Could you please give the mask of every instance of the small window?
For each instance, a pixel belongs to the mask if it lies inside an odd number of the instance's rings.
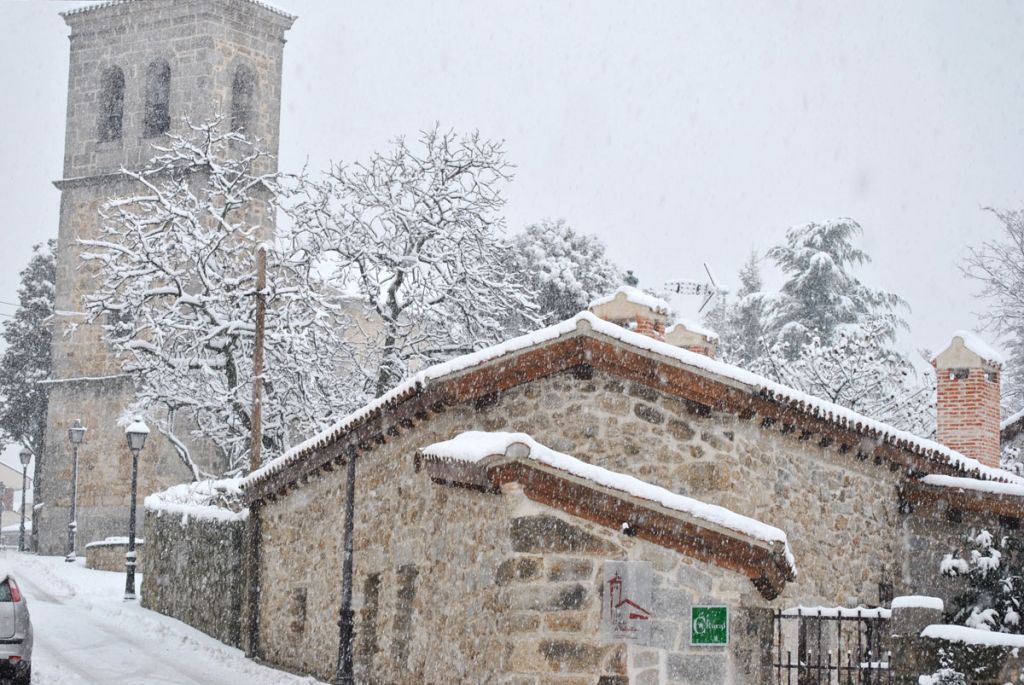
[[[5,580],[4,582],[0,583],[0,603],[7,602],[12,602],[13,600],[12,590],[9,582]]]
[[[255,77],[253,71],[246,66],[242,65],[236,69],[233,81],[232,90],[232,98],[231,121],[232,130],[249,132],[253,122],[255,91]]]
[[[166,61],[159,60],[151,63],[147,68],[145,98],[144,127],[144,135],[150,138],[167,132],[170,127],[170,114],[169,107],[171,70]]]
[[[123,71],[118,66],[112,66],[104,71],[101,78],[101,86],[99,120],[99,141],[106,142],[121,139],[122,135],[124,95],[124,87],[125,83]]]
[[[998,376],[998,372],[992,371],[985,371],[985,381],[992,383],[997,383],[999,379]]]
[[[969,369],[963,368],[954,368],[949,370],[949,376],[950,380],[966,380],[969,376]]]

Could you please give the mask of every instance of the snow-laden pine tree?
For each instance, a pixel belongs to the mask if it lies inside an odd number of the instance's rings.
[[[302,179],[288,209],[296,228],[311,249],[327,255],[333,268],[332,281],[364,307],[358,339],[366,341],[356,353],[354,367],[361,371],[367,396],[379,396],[415,369],[509,338],[507,322],[515,317],[536,326],[536,307],[527,287],[508,269],[509,245],[503,240],[502,189],[512,173],[500,143],[483,139],[477,132],[464,137],[437,127],[423,132],[415,145],[399,137],[388,152],[372,154],[366,161],[334,167],[322,180]]]
[[[756,252],[752,252],[739,272],[740,286],[735,296],[728,294],[720,300],[704,319],[720,337],[719,354],[724,361],[745,368],[754,368],[755,362],[765,356],[765,339],[766,321],[764,285],[760,269],[760,259]]]
[[[870,261],[870,257],[853,243],[864,232],[858,223],[848,217],[835,220],[794,227],[787,231],[784,243],[770,249],[767,254],[785,275],[785,282],[768,304],[768,333],[772,344],[781,344],[788,355],[796,355],[802,346],[814,338],[827,343],[831,341],[836,327],[842,324],[862,323],[870,319],[884,341],[891,341],[898,330],[907,326],[899,311],[907,309],[906,303],[895,294],[868,287],[852,274],[852,269]]]
[[[1008,535],[998,539],[985,529],[966,536],[964,547],[944,555],[939,570],[943,575],[961,580],[959,591],[947,608],[947,619],[952,623],[978,629],[1017,634],[1024,633],[1021,616],[1024,599],[1024,545],[1018,535]]]
[[[971,249],[962,266],[965,275],[978,282],[981,288],[979,294],[989,305],[979,314],[982,321],[1005,338],[1010,355],[1010,362],[1004,370],[1003,392],[1005,405],[1010,413],[1024,408],[1024,295],[1024,209],[1013,210],[1009,209],[986,208],[1000,223],[1000,236]]]
[[[623,283],[624,271],[606,256],[606,246],[595,236],[577,232],[562,219],[546,220],[531,225],[512,239],[511,271],[519,276],[536,299],[541,323],[548,325],[567,319],[584,310],[592,300],[611,292]]]
[[[13,317],[4,321],[2,333],[6,347],[0,359],[0,442],[11,441],[27,447],[36,455],[42,454],[47,408],[46,387],[38,383],[49,378],[51,370],[51,329],[47,321],[53,313],[55,279],[54,240],[35,245],[30,262],[21,273],[18,294],[18,305]]]
[[[121,172],[136,185],[136,193],[109,201],[102,207],[102,233],[98,240],[81,240],[84,261],[96,272],[96,288],[85,300],[91,319],[102,323],[106,337],[135,381],[136,401],[129,411],[145,413],[172,445],[197,480],[203,476],[192,455],[187,436],[210,442],[226,459],[231,473],[246,466],[250,433],[256,293],[255,255],[261,243],[268,251],[263,430],[264,456],[268,458],[321,427],[334,412],[352,404],[343,375],[335,372],[343,319],[338,297],[320,281],[315,255],[295,248],[287,233],[270,237],[266,219],[273,212],[278,185],[276,174],[265,173],[267,154],[241,134],[215,122],[188,126],[186,135],[170,135],[143,170]]]

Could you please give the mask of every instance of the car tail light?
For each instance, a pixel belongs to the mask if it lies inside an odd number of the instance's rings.
[[[12,656],[9,656],[9,661],[12,662],[18,662],[23,658],[20,656],[14,655],[10,655]]]
[[[16,603],[21,601],[22,597],[20,590],[17,585],[15,581],[11,578],[7,580],[10,589],[12,601]]]

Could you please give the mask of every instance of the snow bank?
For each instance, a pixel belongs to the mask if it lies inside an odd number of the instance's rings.
[[[241,478],[211,480],[175,485],[163,491],[147,496],[144,501],[145,509],[161,515],[168,514],[181,515],[183,525],[190,519],[225,522],[242,521],[248,518],[248,509],[243,506],[241,500]]]
[[[566,454],[548,448],[524,433],[467,431],[449,440],[429,445],[419,451],[425,456],[475,464],[495,455],[504,456],[513,445],[523,445],[528,449],[527,458],[592,482],[662,506],[729,529],[762,541],[784,545],[787,562],[792,570],[796,571],[795,561],[789,547],[786,534],[781,530],[757,520],[736,513],[728,509],[683,496],[634,477],[589,464]]]
[[[1010,634],[946,624],[934,624],[926,627],[921,633],[921,637],[929,638],[972,645],[1013,648],[1024,648],[1024,635]]]
[[[993,494],[1024,497],[1024,484],[999,482],[935,474],[921,477],[920,482],[933,486],[981,492]]]
[[[781,611],[783,616],[806,616],[810,617],[843,618],[886,619],[891,618],[891,610],[881,607],[870,608],[866,607],[845,607],[837,606],[831,607],[798,605]]]
[[[898,429],[831,402],[814,397],[740,368],[626,329],[604,320],[589,312],[581,312],[571,319],[427,368],[417,373],[379,398],[346,416],[325,430],[302,442],[248,475],[240,482],[243,489],[250,487],[300,460],[314,449],[331,444],[357,423],[374,416],[389,406],[421,391],[437,380],[556,339],[590,331],[676,362],[742,387],[753,394],[759,394],[802,413],[823,419],[856,433],[919,455],[929,460],[950,465],[967,473],[974,473],[983,478],[1024,485],[1024,479],[1005,470],[989,467],[944,445]]]
[[[940,611],[944,611],[944,603],[941,598],[919,595],[904,596],[896,597],[891,601],[891,609],[906,608],[920,608]]]
[[[610,303],[620,294],[624,295],[626,300],[632,303],[648,307],[657,312],[663,314],[667,314],[671,308],[666,301],[662,299],[644,292],[637,288],[630,286],[622,286],[609,295],[598,298],[589,303],[588,308],[599,306]]]

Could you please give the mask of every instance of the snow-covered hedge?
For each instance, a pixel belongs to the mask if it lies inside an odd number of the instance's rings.
[[[181,515],[183,525],[192,519],[227,522],[247,520],[249,511],[242,503],[241,478],[209,480],[180,484],[146,497],[144,503],[146,510],[153,512],[160,516],[166,514]]]

